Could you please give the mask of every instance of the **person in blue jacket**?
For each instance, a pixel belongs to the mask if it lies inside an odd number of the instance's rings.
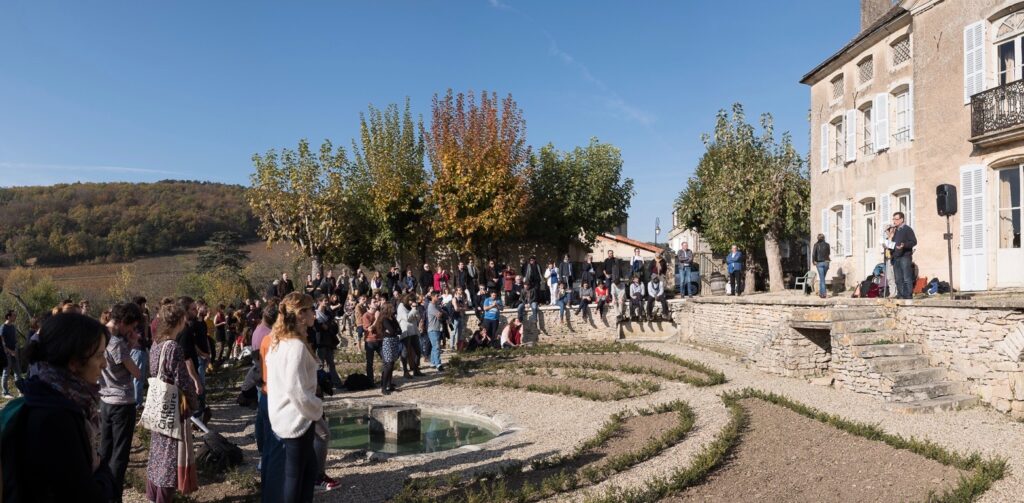
[[[739,251],[736,245],[732,245],[729,253],[726,258],[727,268],[730,280],[730,295],[741,295],[744,289],[744,274],[743,270],[744,264],[744,260],[743,253]]]

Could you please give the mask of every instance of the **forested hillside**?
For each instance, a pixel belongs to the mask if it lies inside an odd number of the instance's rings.
[[[244,186],[185,181],[162,181],[155,183],[80,183],[38,187],[0,188],[0,253],[6,254],[9,260],[19,264],[32,262],[53,264],[88,261],[118,261],[148,254],[164,252],[180,247],[201,245],[214,231],[233,230],[245,239],[256,238],[256,222],[244,197]]]

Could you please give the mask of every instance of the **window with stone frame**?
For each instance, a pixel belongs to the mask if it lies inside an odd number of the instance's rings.
[[[1019,80],[1024,76],[1024,58],[1022,54],[1022,45],[1024,45],[1024,12],[1017,12],[1009,16],[1000,24],[996,34],[997,82],[1000,86]]]
[[[845,215],[842,207],[833,208],[834,216],[834,228],[831,229],[835,244],[833,251],[835,256],[843,256],[845,252],[844,247],[845,219],[850,216]]]
[[[869,56],[858,63],[858,75],[859,83],[862,84],[869,82],[873,79],[873,57]]]
[[[911,137],[910,128],[910,119],[911,107],[909,91],[905,88],[895,93],[894,100],[895,105],[894,114],[894,125],[892,138],[895,144],[901,144],[909,141]]]
[[[838,100],[842,98],[844,93],[844,79],[842,74],[840,74],[831,81],[831,99],[834,101]]]
[[[843,116],[839,116],[830,125],[832,140],[831,150],[834,154],[830,163],[833,167],[840,167],[844,164],[846,148],[845,144],[846,138]]]
[[[874,132],[873,114],[873,102],[869,101],[859,109],[860,113],[860,123],[862,126],[862,134],[861,153],[866,156],[871,155],[875,153],[873,136]]]
[[[911,59],[911,50],[910,39],[909,35],[896,40],[891,46],[892,52],[892,66],[895,67],[899,66]]]

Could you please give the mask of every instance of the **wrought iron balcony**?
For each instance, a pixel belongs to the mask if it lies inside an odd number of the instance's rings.
[[[1024,138],[1024,81],[1015,81],[976,94],[971,97],[971,141],[983,147],[999,144]]]

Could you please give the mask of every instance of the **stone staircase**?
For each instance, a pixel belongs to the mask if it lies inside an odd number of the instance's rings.
[[[794,312],[791,324],[794,328],[821,329],[827,324],[831,334],[832,358],[831,366],[837,387],[881,397],[887,402],[886,409],[906,413],[926,413],[944,410],[956,410],[972,406],[978,402],[978,397],[963,393],[962,384],[949,380],[946,368],[932,367],[922,345],[907,341],[904,333],[896,329],[895,321],[887,316],[883,309],[870,307],[833,307],[825,309],[808,309]]]

